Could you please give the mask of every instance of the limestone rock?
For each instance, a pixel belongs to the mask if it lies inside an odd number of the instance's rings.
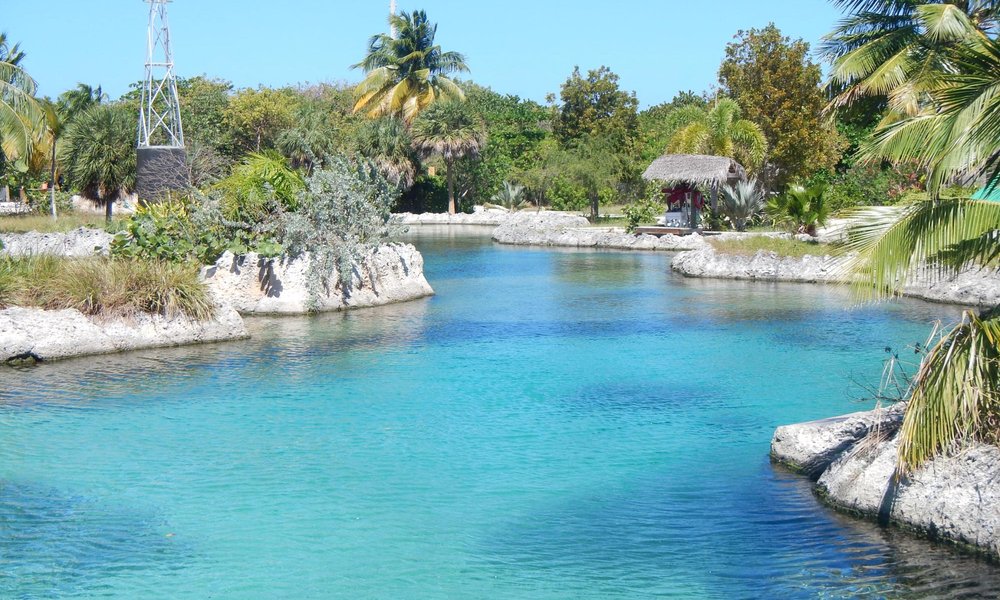
[[[957,455],[935,458],[911,476],[898,481],[894,478],[898,440],[894,439],[866,451],[845,453],[829,467],[818,481],[819,492],[833,505],[918,531],[931,537],[974,546],[1000,558],[1000,448],[987,445],[978,445]]]
[[[860,412],[814,421],[782,426],[776,429],[771,442],[771,455],[772,459],[796,471],[802,472],[815,480],[828,468],[833,461],[876,430],[887,436],[893,434],[900,426],[905,405],[898,404],[886,409]]]
[[[0,241],[3,247],[1,251],[9,255],[18,256],[45,254],[73,257],[84,257],[99,254],[107,254],[114,236],[101,229],[80,228],[66,233],[42,233],[34,231],[23,233],[10,233],[0,234]]]
[[[217,302],[235,307],[242,314],[303,314],[316,311],[322,312],[383,305],[432,295],[433,291],[423,275],[423,258],[413,246],[408,244],[381,245],[356,266],[349,295],[345,293],[338,284],[319,297],[314,306],[308,287],[309,257],[265,259],[253,254],[237,257],[227,251],[214,265],[202,269],[202,275]],[[335,284],[340,279],[335,270],[328,279]]]
[[[169,318],[159,315],[139,315],[133,318],[104,321],[92,319],[74,309],[55,310],[15,307],[0,310],[0,363],[25,358],[47,361],[77,356],[100,354],[131,350],[249,338],[244,322],[238,313],[230,307],[218,306],[213,320],[199,321],[180,316]]]
[[[497,226],[503,223],[512,213],[502,208],[487,208],[480,206],[476,206],[473,213],[459,213],[452,215],[445,213],[399,213],[393,216],[403,225],[422,225],[426,224],[441,225],[474,225]]]
[[[648,235],[637,235],[626,233],[623,228],[609,227],[590,227],[586,218],[564,213],[544,211],[524,211],[512,215],[493,231],[492,239],[502,244],[633,250],[686,250],[705,247],[706,243],[700,235],[681,236],[667,235],[659,237]]]

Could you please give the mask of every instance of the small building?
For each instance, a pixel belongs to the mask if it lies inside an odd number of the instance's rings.
[[[746,178],[746,172],[743,166],[732,158],[716,156],[680,154],[668,154],[655,159],[642,174],[646,181],[658,182],[667,200],[667,209],[664,218],[664,228],[671,228],[695,230],[699,228],[700,214],[706,202],[705,194],[708,193],[708,201],[713,209],[717,206],[720,187],[724,185],[731,185]]]

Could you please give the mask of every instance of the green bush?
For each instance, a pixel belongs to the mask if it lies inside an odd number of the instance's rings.
[[[785,193],[771,198],[767,201],[766,212],[774,220],[776,224],[788,226],[793,233],[805,233],[815,236],[817,228],[824,225],[829,215],[829,209],[825,196],[826,186],[822,184],[815,184],[808,187],[800,185],[794,184],[789,186]]]
[[[664,206],[659,197],[654,197],[634,201],[624,206],[622,210],[627,222],[626,231],[630,233],[634,233],[639,225],[646,223],[654,223],[658,215],[664,212]]]
[[[914,171],[903,169],[884,169],[878,166],[863,164],[857,164],[846,171],[826,179],[828,184],[826,197],[831,213],[857,206],[880,206],[896,204],[911,191],[921,189],[920,179]]]
[[[140,207],[126,223],[124,230],[117,234],[111,244],[111,255],[118,257],[177,262],[194,261],[204,264],[212,264],[227,249],[234,245],[225,239],[220,227],[207,224],[196,224],[191,217],[192,202],[175,200]]]
[[[557,177],[547,192],[547,198],[549,199],[551,206],[554,210],[569,211],[582,210],[588,208],[590,204],[587,194],[586,189],[582,186],[562,177]]]

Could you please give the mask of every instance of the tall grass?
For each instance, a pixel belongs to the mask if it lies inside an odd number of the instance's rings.
[[[210,319],[214,313],[214,305],[204,284],[200,281],[198,265],[106,258],[70,259],[46,255],[24,257],[0,257],[0,307],[23,306],[51,309],[74,308],[88,315],[106,318],[130,317],[145,313],[173,317],[181,314],[200,320]]]

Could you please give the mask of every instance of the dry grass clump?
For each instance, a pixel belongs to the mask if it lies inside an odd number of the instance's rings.
[[[752,256],[761,250],[765,251],[774,252],[780,256],[785,256],[799,258],[806,255],[822,256],[834,253],[834,247],[830,245],[784,238],[754,235],[739,239],[721,239],[707,238],[711,245],[720,253],[744,256]]]
[[[105,318],[131,317],[144,313],[171,317],[182,314],[200,320],[210,319],[214,313],[214,305],[204,284],[200,281],[198,265],[135,260],[101,258],[71,259],[46,255],[25,257],[0,257],[0,307],[21,306],[54,309],[74,308],[85,314]]]

